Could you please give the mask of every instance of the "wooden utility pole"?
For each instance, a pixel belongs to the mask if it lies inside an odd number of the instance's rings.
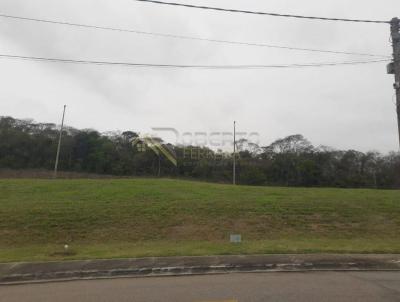
[[[59,138],[57,150],[55,165],[54,170],[54,178],[57,178],[57,174],[59,159],[60,151],[62,136],[63,129],[64,123],[64,119],[65,115],[66,105],[64,105],[62,120],[59,136]]]
[[[234,140],[233,144],[234,148],[233,157],[233,185],[236,185],[236,121],[234,121]]]
[[[400,144],[400,18],[393,18],[391,21],[391,35],[393,47],[393,61],[388,67],[388,74],[395,74],[395,79],[394,88],[396,92],[396,105],[398,125],[399,141]]]
[[[158,154],[158,177],[162,176],[161,175],[161,154]]]

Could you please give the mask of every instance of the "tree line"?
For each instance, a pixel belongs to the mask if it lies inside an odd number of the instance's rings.
[[[240,140],[237,144],[237,180],[239,184],[256,185],[362,188],[400,188],[400,153],[381,154],[375,151],[365,153],[353,150],[337,150],[327,147],[315,147],[301,135],[293,135],[278,140],[267,146],[260,146],[245,140]],[[176,155],[177,167],[173,164],[161,153],[157,154],[149,148],[132,144],[139,137],[139,133],[132,131],[104,133],[89,129],[80,130],[67,126],[64,130],[60,156],[59,169],[63,171],[102,174],[121,176],[154,176],[188,178],[227,183],[232,181],[233,155],[225,152],[212,150],[205,147],[171,145],[154,138],[159,143]],[[37,123],[31,120],[23,120],[10,117],[0,117],[0,168],[15,169],[53,169],[58,140],[59,130],[55,124]]]

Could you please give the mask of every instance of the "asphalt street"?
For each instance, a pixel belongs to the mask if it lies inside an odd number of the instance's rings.
[[[62,302],[105,302],[115,301],[119,302],[130,301],[216,302],[238,302],[251,301],[255,302],[268,301],[294,301],[298,302],[307,301],[349,301],[353,302],[384,301],[400,301],[400,272],[313,272],[297,273],[253,273],[193,276],[133,278],[93,280],[0,286],[0,302],[11,302],[51,302],[55,301]]]

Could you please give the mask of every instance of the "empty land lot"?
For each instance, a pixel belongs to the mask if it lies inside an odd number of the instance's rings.
[[[383,190],[258,187],[235,186],[163,179],[108,179],[86,180],[43,180],[20,179],[16,180],[0,180],[0,262],[13,261],[158,256],[230,254],[291,253],[400,253],[400,191]],[[229,234],[241,234],[244,242],[235,245],[229,243]],[[68,253],[64,253],[63,244],[69,244]]]

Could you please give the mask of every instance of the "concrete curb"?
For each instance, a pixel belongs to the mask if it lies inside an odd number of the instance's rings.
[[[293,272],[318,271],[400,271],[400,255],[333,255],[265,255],[243,256],[222,256],[188,257],[148,258],[126,259],[94,260],[28,263],[8,263],[0,264],[0,285],[45,282],[108,278],[135,277],[170,276],[248,272]]]

